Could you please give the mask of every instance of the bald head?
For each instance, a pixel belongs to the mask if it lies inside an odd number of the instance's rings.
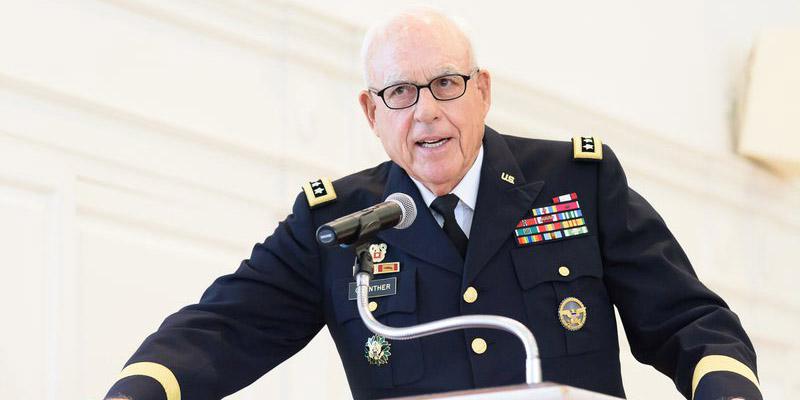
[[[387,64],[399,58],[412,61],[416,55],[414,50],[423,46],[436,46],[444,57],[451,59],[454,64],[461,64],[459,69],[465,68],[471,70],[476,67],[475,55],[472,43],[465,31],[464,23],[437,10],[427,7],[415,7],[400,12],[378,22],[368,30],[361,48],[362,65],[366,86],[376,88],[383,87],[395,81],[403,80],[404,77],[378,73],[389,70]],[[458,65],[452,65],[453,69],[457,69]]]

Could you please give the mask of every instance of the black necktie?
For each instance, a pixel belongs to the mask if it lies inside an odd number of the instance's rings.
[[[432,202],[430,207],[442,216],[444,220],[443,229],[449,238],[461,255],[463,260],[465,259],[468,241],[467,237],[461,229],[456,221],[454,211],[460,199],[454,194],[451,193],[446,195],[438,197]]]

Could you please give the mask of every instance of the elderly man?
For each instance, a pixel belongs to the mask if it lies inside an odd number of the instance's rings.
[[[404,326],[465,314],[498,314],[523,322],[534,332],[541,351],[544,379],[623,397],[613,305],[617,305],[634,355],[673,379],[679,391],[687,398],[716,400],[733,398],[760,399],[754,349],[736,317],[723,301],[698,281],[687,258],[659,216],[642,197],[629,188],[617,158],[597,137],[575,137],[571,143],[503,136],[483,124],[491,103],[490,72],[477,67],[469,40],[453,21],[433,11],[419,10],[400,14],[370,31],[363,47],[368,88],[358,96],[367,121],[391,160],[331,183],[324,178],[307,183],[294,204],[293,212],[232,274],[216,280],[199,302],[172,315],[135,352],[108,395],[136,399],[217,399],[241,389],[301,349],[327,324],[343,362],[354,398],[390,397],[524,382],[524,351],[517,339],[503,332],[474,328],[405,341],[391,341],[369,332],[359,318],[350,288],[353,251],[316,245],[314,232],[318,225],[384,200],[389,193],[400,192],[411,195],[421,212],[409,229],[382,231],[372,249],[376,281],[369,306],[378,319],[389,325]]]

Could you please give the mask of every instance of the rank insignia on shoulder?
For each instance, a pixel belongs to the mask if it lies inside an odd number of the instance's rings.
[[[374,335],[368,338],[365,345],[365,356],[370,365],[376,365],[380,366],[388,364],[388,359],[391,354],[391,344],[382,336],[378,335]]]
[[[330,180],[326,178],[320,178],[320,179],[303,184],[303,190],[306,196],[310,208],[315,208],[319,206],[335,200],[337,196]]]
[[[559,304],[558,315],[559,319],[563,327],[570,331],[577,331],[583,327],[587,318],[587,310],[584,304],[578,299],[574,297],[567,297]]]
[[[602,151],[602,143],[599,137],[592,136],[575,136],[572,138],[573,148],[573,160],[582,160],[597,161],[602,160],[603,156]]]

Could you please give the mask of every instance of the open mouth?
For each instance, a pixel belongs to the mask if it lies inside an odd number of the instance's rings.
[[[442,139],[428,140],[418,141],[417,144],[418,145],[424,148],[435,148],[439,147],[443,145],[451,139],[449,138],[440,138]]]

